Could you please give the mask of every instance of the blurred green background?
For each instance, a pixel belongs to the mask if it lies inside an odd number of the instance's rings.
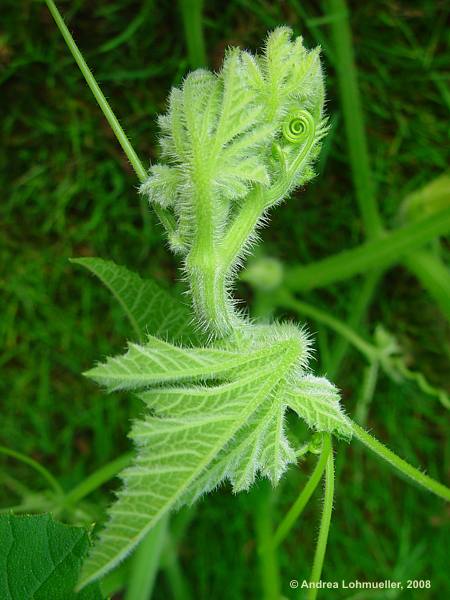
[[[2,417],[0,443],[45,465],[67,491],[126,450],[130,419],[141,411],[137,401],[122,394],[106,395],[80,374],[102,356],[121,350],[130,331],[118,305],[95,280],[67,261],[72,256],[98,256],[114,260],[178,293],[177,263],[166,247],[161,226],[136,193],[137,181],[42,1],[3,0],[0,27],[0,95],[1,117],[0,180],[3,197],[0,210]],[[164,110],[167,93],[192,68],[204,63],[203,44],[210,68],[218,69],[227,45],[240,45],[256,51],[270,27],[288,23],[309,47],[322,43],[332,129],[322,152],[317,179],[274,212],[270,228],[264,229],[257,256],[275,258],[287,268],[309,263],[365,242],[368,228],[357,207],[363,197],[375,198],[386,229],[404,224],[405,197],[442,175],[448,167],[450,90],[446,2],[367,1],[344,4],[343,0],[266,2],[243,0],[204,3],[202,19],[198,2],[158,3],[147,0],[72,1],[58,3],[69,27],[137,151],[146,164],[157,158],[155,116]],[[448,579],[448,513],[440,500],[398,479],[386,466],[359,450],[356,444],[337,444],[337,485],[334,514],[323,578],[333,580],[431,579],[433,590],[352,594],[347,591],[321,591],[320,598],[443,598],[450,594]],[[293,468],[267,503],[265,485],[234,498],[226,487],[202,500],[192,513],[180,513],[174,522],[176,553],[167,553],[154,588],[153,598],[264,598],[264,567],[258,557],[260,526],[278,524],[312,471],[314,460],[308,457],[298,470]],[[445,305],[449,283],[445,264],[450,249],[444,239],[433,239],[426,250],[440,265],[426,290],[427,275],[418,268],[396,264],[382,275],[353,326],[369,341],[379,323],[394,336],[402,350],[402,362],[410,371],[421,372],[431,386],[448,390],[449,329]],[[426,393],[427,386],[395,373],[396,381],[382,370],[367,416],[367,425],[398,454],[444,482],[449,475],[450,453],[445,441],[447,415],[445,394]],[[254,314],[271,312],[304,320],[317,341],[315,370],[333,375],[349,415],[356,411],[367,362],[354,348],[348,348],[340,364],[334,358],[341,339],[319,319],[272,306],[270,295],[241,282],[237,293],[249,303]],[[295,598],[288,581],[308,577],[322,504],[319,491],[278,553],[280,591],[287,598]],[[2,506],[41,511],[46,505],[45,481],[24,463],[1,454]],[[369,284],[360,274],[345,281],[299,294],[300,299],[346,322]],[[355,90],[346,47],[348,23],[351,27],[370,158],[368,168],[357,138],[358,110],[351,110]],[[101,519],[110,497],[112,482],[90,496],[66,518],[79,524]],[[439,207],[433,193],[419,198],[418,215],[448,207],[450,199],[448,180],[441,180]]]

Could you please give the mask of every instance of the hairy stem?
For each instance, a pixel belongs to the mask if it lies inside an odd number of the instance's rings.
[[[379,374],[379,363],[375,361],[365,367],[363,378],[359,394],[354,413],[354,419],[359,425],[364,426],[367,421],[370,407],[375,391]],[[359,444],[354,448],[354,460],[353,475],[355,491],[361,496],[363,493],[363,482],[362,453],[363,449]]]
[[[310,578],[310,582],[316,582],[320,581],[321,575],[326,549],[332,513],[334,492],[334,465],[333,450],[331,449],[326,460],[324,502],[318,541],[315,554]],[[307,600],[316,600],[318,589],[314,587],[308,590]]]
[[[324,439],[321,453],[313,472],[296,500],[278,527],[273,537],[273,542],[274,546],[278,546],[284,540],[303,511],[319,483],[326,466],[329,455],[331,451],[331,441],[330,436],[325,436]]]
[[[427,490],[444,499],[450,502],[450,489],[426,475],[399,457],[361,427],[353,421],[352,426],[354,435],[371,450],[393,466],[397,470],[404,475],[409,477],[415,482]]]
[[[208,234],[208,228],[197,225],[198,234],[186,263],[190,278],[194,307],[203,322],[209,323],[215,334],[228,335],[237,324],[239,320],[233,309],[232,301],[228,298],[226,289],[227,281],[231,279],[232,274],[243,248],[252,236],[256,227],[264,212],[266,199],[261,186],[257,187],[248,195],[233,222],[221,241],[215,242],[215,235],[205,239]],[[206,244],[211,249],[205,253]]]
[[[198,168],[199,178],[196,196],[193,202],[196,223],[195,234],[186,262],[193,302],[194,309],[200,322],[205,324],[214,334],[225,334],[232,330],[232,313],[227,301],[224,272],[218,266],[220,258],[216,248],[216,221],[214,197],[210,189],[210,182],[201,177],[201,168]]]
[[[261,186],[256,186],[254,190],[246,197],[241,207],[220,244],[220,253],[221,253],[223,269],[228,272],[234,265],[242,249],[252,236],[259,221],[264,214],[265,206],[265,197]]]

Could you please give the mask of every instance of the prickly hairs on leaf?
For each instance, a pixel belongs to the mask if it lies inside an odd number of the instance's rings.
[[[227,51],[222,68],[217,74],[201,69],[188,75],[180,88],[171,89],[167,112],[159,118],[162,163],[151,166],[149,179],[140,187],[151,203],[162,205],[172,212],[176,225],[169,235],[171,249],[183,257],[185,277],[190,287],[193,304],[199,323],[212,337],[229,333],[236,326],[234,305],[231,290],[236,273],[257,237],[257,231],[268,219],[268,211],[289,196],[293,190],[309,181],[314,175],[313,164],[319,152],[321,141],[327,130],[324,114],[324,86],[318,48],[307,52],[300,37],[292,40],[292,31],[286,27],[279,27],[268,36],[262,53],[259,57],[238,48],[231,48]]]
[[[227,480],[235,493],[249,488],[259,474],[276,485],[290,464],[296,462],[296,452],[286,433],[286,411],[294,411],[314,431],[327,432],[349,441],[353,430],[340,405],[338,390],[324,378],[313,376],[308,367],[310,341],[303,330],[293,324],[256,325],[235,310],[230,288],[260,225],[268,219],[268,211],[313,176],[312,165],[327,127],[323,115],[324,91],[318,50],[308,52],[288,28],[282,27],[269,34],[261,57],[233,47],[227,52],[221,72],[214,74],[201,69],[187,76],[182,86],[171,91],[168,112],[160,118],[162,156],[166,163],[153,166],[141,190],[152,201],[173,211],[176,227],[169,237],[172,248],[182,254],[196,322],[209,334],[209,343],[203,347],[185,347],[150,336],[141,344],[129,343],[127,353],[106,360],[85,374],[110,391],[129,390],[137,394],[145,408],[143,416],[134,423],[130,434],[137,450],[133,464],[122,473],[123,486],[109,512],[109,520],[84,566],[80,587],[101,576],[122,561],[167,512],[194,501]],[[129,312],[142,301],[127,304]],[[125,271],[121,271],[121,287],[125,286]]]
[[[248,489],[259,473],[276,484],[290,463],[296,462],[295,450],[288,440],[285,430],[285,413],[290,408],[315,431],[326,431],[345,439],[351,439],[351,427],[340,406],[337,389],[324,378],[316,377],[308,372],[307,363],[309,342],[304,333],[293,325],[254,326],[251,338],[241,337],[239,341],[229,341],[206,348],[182,348],[150,336],[144,345],[130,344],[126,354],[109,359],[85,374],[110,390],[134,390],[147,408],[145,416],[134,423],[130,435],[138,450],[133,464],[122,473],[123,487],[109,512],[110,519],[87,561],[83,575],[83,584],[101,576],[124,558],[167,511],[192,502],[224,481],[229,479],[235,492]]]

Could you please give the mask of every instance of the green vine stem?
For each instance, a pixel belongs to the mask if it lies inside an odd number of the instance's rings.
[[[6,447],[0,446],[0,453],[11,457],[31,467],[41,475],[50,485],[53,489],[57,496],[58,497],[62,497],[64,493],[60,485],[53,475],[44,467],[36,461],[21,453]]]
[[[373,452],[378,455],[393,466],[396,470],[405,475],[424,488],[447,501],[450,501],[450,489],[420,471],[399,457],[361,427],[353,421],[352,426],[354,435]]]
[[[272,510],[274,498],[270,484],[266,481],[262,481],[259,488],[256,492],[255,526],[258,546],[258,553],[260,568],[261,584],[264,600],[274,600],[280,598],[280,583],[277,556],[273,543],[272,526]]]
[[[190,67],[194,69],[206,66],[207,62],[205,47],[205,43],[202,24],[203,6],[203,0],[178,0],[179,5],[182,17]]]
[[[318,485],[321,479],[326,466],[329,455],[331,451],[331,441],[330,436],[324,436],[323,440],[321,453],[314,469],[306,484],[296,500],[276,530],[273,537],[273,542],[274,546],[278,546],[287,536],[304,509]]]
[[[144,182],[147,177],[147,172],[127,137],[116,116],[112,110],[90,69],[85,61],[83,56],[76,44],[53,0],[45,0],[48,8],[68,47],[98,104],[134,170],[140,182]],[[173,232],[173,219],[169,212],[161,207],[155,206],[155,211],[162,224],[168,233]]]
[[[85,479],[68,493],[62,497],[61,502],[57,504],[56,508],[61,509],[69,506],[75,504],[94,491],[102,485],[114,477],[131,462],[132,453],[128,452],[120,456],[97,470]]]
[[[384,234],[382,241],[376,240],[370,240],[353,249],[347,250],[308,265],[293,267],[286,273],[286,282],[289,288],[295,291],[308,290],[329,285],[366,272],[374,268],[388,268],[399,262],[412,251],[417,249],[439,236],[447,234],[450,229],[450,209],[445,209],[436,213],[413,222]]]
[[[377,360],[378,354],[376,347],[366,341],[347,325],[324,311],[312,305],[296,299],[294,296],[284,289],[277,293],[276,300],[277,305],[284,308],[294,310],[299,313],[310,317],[330,327],[349,342],[363,354],[369,362]]]
[[[334,459],[330,436],[328,435],[328,442],[330,446],[326,462],[325,477],[325,483],[324,502],[317,545],[310,577],[310,583],[316,583],[320,581],[327,543],[332,514],[334,491]],[[317,596],[318,590],[315,586],[308,589],[307,600],[315,600]]]

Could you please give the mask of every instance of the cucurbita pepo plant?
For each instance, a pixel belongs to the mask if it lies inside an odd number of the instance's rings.
[[[312,579],[319,578],[331,513],[333,480],[332,435],[350,442],[353,435],[417,483],[445,499],[450,499],[450,491],[396,456],[346,416],[340,404],[338,390],[326,379],[309,372],[310,340],[302,328],[293,323],[257,324],[238,308],[232,294],[234,280],[257,235],[258,228],[267,223],[271,210],[314,176],[313,166],[328,126],[324,114],[324,87],[319,50],[306,51],[301,38],[293,39],[290,28],[278,27],[268,36],[262,53],[256,56],[238,48],[228,50],[220,73],[198,70],[188,75],[180,88],[171,90],[167,113],[159,118],[162,163],[153,165],[139,189],[162,216],[171,249],[181,257],[184,277],[189,289],[195,322],[205,341],[202,345],[184,345],[149,335],[142,344],[130,343],[126,354],[105,360],[85,374],[110,391],[129,390],[137,394],[145,406],[145,415],[134,423],[130,435],[136,446],[135,462],[122,473],[123,486],[109,512],[109,519],[84,566],[80,587],[102,576],[120,562],[169,511],[193,502],[228,479],[235,493],[250,488],[259,474],[276,485],[290,464],[297,462],[298,449],[286,429],[286,411],[293,411],[315,432],[326,469],[326,499]]]
[[[313,176],[312,164],[326,130],[323,81],[318,50],[306,51],[300,38],[292,40],[289,28],[279,28],[269,35],[262,56],[254,56],[237,48],[230,49],[218,74],[199,69],[186,77],[181,88],[171,90],[168,112],[160,118],[162,155],[167,163],[154,165],[140,190],[153,202],[173,212],[175,226],[169,231],[169,246],[183,257],[183,269],[190,291],[196,322],[209,337],[204,347],[180,347],[150,336],[144,345],[130,344],[127,354],[107,360],[86,374],[110,390],[135,390],[148,408],[148,415],[134,424],[131,435],[138,449],[134,464],[122,473],[124,485],[110,511],[110,520],[84,568],[85,582],[105,572],[126,555],[169,509],[192,502],[228,478],[235,492],[248,489],[259,473],[276,484],[290,463],[296,462],[296,452],[288,440],[284,425],[286,409],[293,409],[315,431],[331,433],[350,440],[353,428],[341,409],[337,389],[325,379],[312,375],[308,368],[309,340],[303,330],[291,323],[253,324],[243,312],[236,310],[230,291],[242,258],[256,238],[256,230],[268,217],[268,211]]]

